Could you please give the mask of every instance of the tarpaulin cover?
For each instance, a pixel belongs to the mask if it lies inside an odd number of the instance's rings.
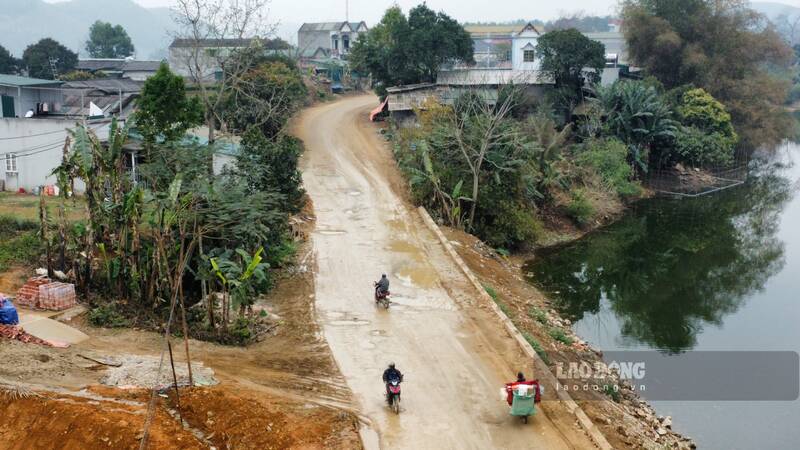
[[[4,299],[0,299],[0,324],[9,325],[15,325],[19,323],[18,313],[16,309],[10,300]]]
[[[389,100],[387,95],[387,98],[377,107],[373,110],[371,111],[370,116],[370,121],[374,121],[376,116],[378,116],[385,109],[387,105]]]
[[[513,401],[511,409],[510,414],[514,416],[532,416],[535,412],[535,400],[534,395],[519,395],[515,393],[513,395]]]

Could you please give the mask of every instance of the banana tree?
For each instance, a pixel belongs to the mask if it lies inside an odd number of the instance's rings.
[[[238,307],[240,317],[244,317],[246,309],[252,313],[252,306],[258,293],[258,288],[267,282],[267,270],[269,265],[263,262],[263,247],[260,247],[252,256],[242,249],[237,249],[234,253],[227,249],[218,256],[209,258],[209,264],[222,289],[222,327],[226,327],[230,320],[229,314],[231,308]]]

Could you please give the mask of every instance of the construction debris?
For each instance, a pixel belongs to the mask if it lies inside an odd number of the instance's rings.
[[[7,325],[0,325],[0,337],[19,341],[25,343],[31,343],[46,346],[53,346],[50,342],[40,339],[27,333],[19,326]]]

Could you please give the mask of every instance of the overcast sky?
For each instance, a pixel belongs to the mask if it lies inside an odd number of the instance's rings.
[[[427,0],[428,6],[435,10],[441,10],[460,21],[496,21],[537,18],[546,20],[555,18],[567,13],[582,11],[588,14],[611,15],[616,11],[617,0],[564,0],[560,1],[546,0]],[[300,23],[310,21],[328,21],[345,20],[345,0],[272,0],[270,10],[271,20],[286,23]],[[379,20],[384,10],[396,2],[406,11],[421,2],[421,0],[349,0],[351,21],[364,20],[373,25]],[[145,7],[170,6],[174,0],[133,0]],[[800,0],[777,0],[782,3],[800,7]],[[52,2],[61,0],[46,0]]]

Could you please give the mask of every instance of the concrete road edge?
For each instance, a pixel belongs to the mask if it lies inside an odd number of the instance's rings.
[[[525,339],[522,334],[513,323],[497,305],[485,290],[477,278],[457,253],[443,233],[424,207],[418,207],[417,209],[426,226],[435,234],[449,255],[482,297],[503,323],[510,335],[514,338],[525,353],[533,359],[535,366],[539,371],[538,377],[547,384],[555,386],[559,383],[549,368]],[[600,450],[614,450],[602,433],[589,418],[576,402],[564,390],[556,390],[556,394],[568,411],[574,415],[580,425]]]

